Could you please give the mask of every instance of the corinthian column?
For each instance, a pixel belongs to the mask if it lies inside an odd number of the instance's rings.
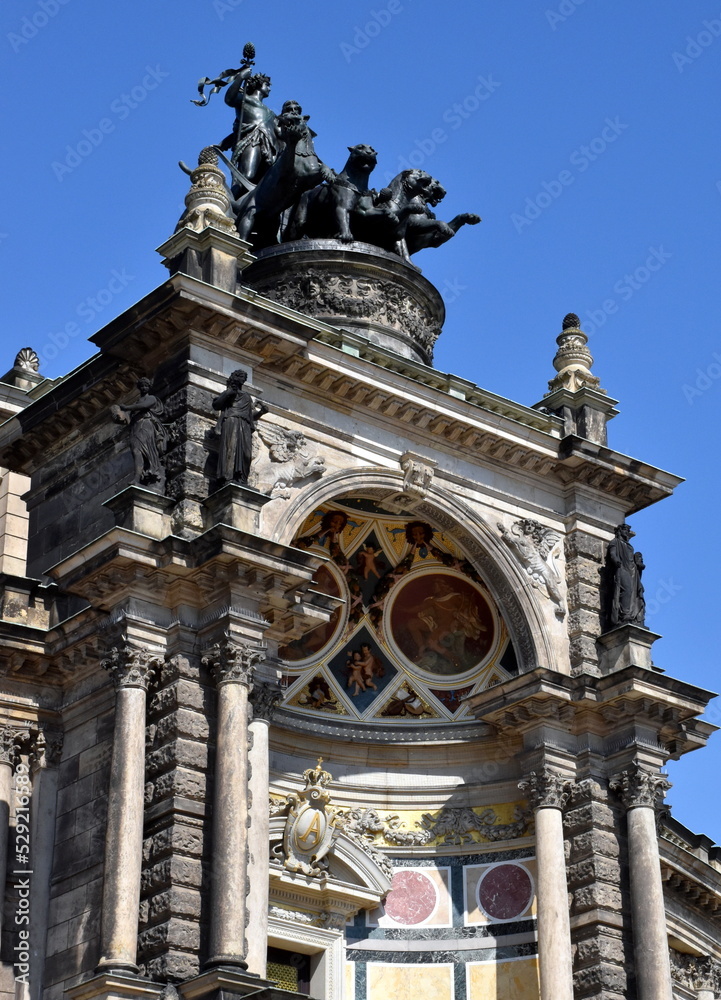
[[[162,662],[162,656],[124,641],[110,649],[101,666],[110,672],[117,691],[106,834],[101,934],[101,956],[97,971],[137,972],[136,959],[142,859],[145,765],[146,696],[150,681]]]
[[[610,784],[611,789],[618,792],[627,810],[628,843],[631,907],[638,1000],[672,1000],[672,984],[656,822],[656,811],[670,785],[664,776],[646,769],[635,763],[613,778]]]
[[[562,811],[568,795],[567,788],[568,782],[550,768],[544,766],[538,771],[532,772],[519,784],[535,813],[536,849],[538,880],[537,902],[538,941],[541,1000],[573,1000],[572,955]]]
[[[247,955],[248,970],[264,979],[267,971],[268,900],[269,882],[269,731],[272,715],[283,694],[277,684],[254,683],[251,695],[253,715],[250,725],[250,764],[251,822],[249,830],[249,890],[247,902],[249,917],[247,942],[248,946]]]
[[[235,639],[227,632],[224,640],[213,645],[206,653],[201,662],[212,671],[218,689],[216,747],[213,806],[213,865],[212,869],[209,958],[205,966],[232,966],[247,969],[245,936],[247,911],[248,845],[249,776],[248,749],[249,736],[248,719],[248,693],[254,666],[263,657],[263,650]]]
[[[44,986],[44,970],[47,940],[50,897],[48,889],[52,874],[58,783],[58,768],[60,763],[63,741],[63,733],[40,730],[34,733],[30,754],[30,762],[32,774],[31,833],[33,877],[31,881],[30,909],[33,917],[30,927],[30,972],[29,976],[31,1000],[41,1000]]]

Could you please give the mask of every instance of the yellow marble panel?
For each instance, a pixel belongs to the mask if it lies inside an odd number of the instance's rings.
[[[345,962],[344,975],[343,1000],[354,1000],[355,994],[355,963],[349,962]]]
[[[486,924],[490,922],[505,922],[502,920],[490,921],[488,916],[479,908],[477,897],[477,886],[482,877],[493,865],[474,865],[464,867],[464,885],[465,907],[466,911],[465,922],[468,925]],[[506,863],[518,864],[527,870],[531,877],[534,891],[531,904],[526,910],[510,919],[515,920],[525,919],[536,915],[536,897],[535,890],[537,873],[536,860],[532,858],[519,858]]]
[[[449,965],[368,964],[367,969],[367,1000],[417,1000],[421,997],[425,1000],[453,1000],[453,967]]]
[[[520,959],[494,963],[471,963],[467,964],[468,1000],[539,1000],[540,992],[536,957],[529,959]]]

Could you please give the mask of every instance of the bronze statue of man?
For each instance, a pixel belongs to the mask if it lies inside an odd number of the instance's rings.
[[[220,145],[221,150],[232,149],[231,161],[243,175],[253,184],[257,183],[277,157],[279,148],[279,140],[276,115],[264,102],[270,91],[271,82],[269,77],[261,73],[250,74],[250,67],[243,67],[231,81],[224,95],[225,103],[236,110],[236,117],[232,133]]]
[[[254,401],[250,394],[243,389],[248,376],[244,370],[236,370],[228,377],[226,389],[218,396],[213,399],[212,407],[220,413],[218,430],[220,437],[216,475],[219,483],[232,482],[247,486],[252,454],[252,437],[256,421],[269,410],[262,403]]]

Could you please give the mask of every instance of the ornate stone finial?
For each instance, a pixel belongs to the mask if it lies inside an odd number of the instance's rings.
[[[40,359],[36,352],[31,347],[24,347],[17,353],[14,363],[14,367],[30,372],[35,373],[39,372],[40,364]]]
[[[584,388],[589,388],[604,393],[606,392],[600,386],[600,379],[591,373],[590,369],[593,363],[593,358],[587,347],[588,336],[581,330],[579,317],[573,313],[568,313],[563,321],[561,334],[557,338],[558,350],[552,362],[559,375],[549,381],[549,394],[561,388],[574,392]]]
[[[64,739],[63,733],[44,729],[31,731],[30,766],[33,771],[50,767],[55,768],[60,764]]]
[[[560,774],[549,767],[545,765],[538,771],[533,771],[518,783],[518,787],[525,795],[530,805],[533,810],[546,807],[561,809],[565,807],[572,789],[572,783]]]
[[[148,649],[134,646],[124,639],[120,644],[109,649],[107,657],[101,661],[101,667],[109,672],[117,689],[130,688],[140,688],[147,691],[151,682],[163,664],[163,654],[152,652]]]
[[[254,682],[252,688],[250,695],[250,700],[253,707],[253,719],[261,719],[270,722],[275,711],[284,694],[278,684],[274,684],[263,682]]]
[[[249,687],[251,683],[255,665],[263,659],[265,654],[265,648],[253,646],[249,643],[236,640],[230,633],[226,632],[222,641],[214,643],[206,652],[202,659],[203,666],[210,670],[213,675],[218,686],[224,683],[235,682]]]
[[[224,174],[218,165],[218,152],[216,147],[205,147],[199,154],[197,168],[191,169],[181,162],[180,166],[191,178],[191,187],[185,198],[186,209],[176,227],[176,232],[181,229],[190,229],[196,232],[200,232],[208,227],[212,227],[228,235],[236,236],[234,221],[231,214],[231,202]]]
[[[655,773],[635,761],[626,769],[613,777],[609,783],[609,787],[619,795],[624,805],[628,809],[643,807],[658,809],[662,806],[665,794],[671,788],[671,784],[663,774]]]

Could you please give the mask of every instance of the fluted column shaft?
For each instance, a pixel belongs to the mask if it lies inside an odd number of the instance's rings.
[[[247,956],[248,971],[265,978],[267,970],[268,898],[269,886],[269,731],[272,714],[281,697],[281,692],[277,685],[256,682],[253,687],[251,698],[253,716],[250,725],[251,738],[250,761],[251,824],[249,830],[249,872]]]
[[[31,769],[33,773],[31,810],[32,875],[30,905],[32,919],[29,930],[30,958],[30,970],[29,979],[31,1000],[41,1000],[44,986],[44,969],[46,956],[50,899],[49,888],[52,876],[58,785],[58,767],[60,763],[63,740],[62,733],[41,731],[35,733],[30,754]]]
[[[218,688],[216,750],[213,805],[213,865],[212,869],[209,956],[206,966],[234,966],[245,969],[248,860],[248,695],[254,665],[262,656],[262,652],[227,636],[224,641],[213,646],[203,658],[203,664],[212,671]]]
[[[656,823],[656,809],[670,785],[664,777],[634,764],[611,781],[611,788],[619,793],[627,809],[628,845],[631,907],[638,1000],[672,1000],[673,995],[666,921]]]
[[[103,898],[101,924],[101,955],[98,971],[136,972],[137,942],[142,861],[144,806],[146,701],[149,682],[162,661],[160,656],[124,643],[112,649],[102,664],[112,675],[117,691],[106,834]]]
[[[537,876],[538,881],[537,900],[538,946],[541,1000],[573,1000],[572,955],[562,811],[567,795],[563,778],[545,766],[519,783],[535,813]]]

